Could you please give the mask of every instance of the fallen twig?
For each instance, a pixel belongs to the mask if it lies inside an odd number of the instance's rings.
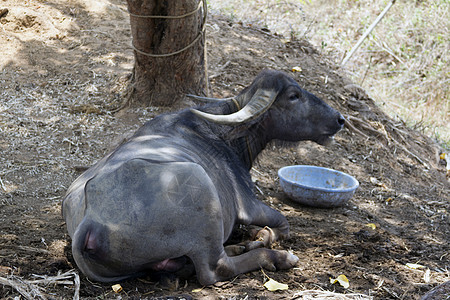
[[[42,284],[47,285],[51,284],[74,285],[74,295],[73,300],[79,300],[80,280],[79,276],[73,269],[64,273],[59,273],[56,276],[32,275],[36,277],[41,277],[41,279],[33,280],[25,280],[15,275],[11,275],[6,277],[0,277],[0,284],[10,286],[18,292],[27,299],[37,299],[35,298],[48,299],[41,291],[43,288],[37,285]],[[67,280],[73,278],[73,281]]]
[[[353,121],[359,121],[361,120],[354,117],[347,115],[345,117],[346,120],[345,125],[346,126],[351,130],[362,136],[366,139],[370,139],[370,137],[358,129],[357,129],[353,123]]]
[[[27,299],[37,299],[38,297],[42,299],[48,299],[40,292],[39,287],[29,283],[26,283],[19,278],[19,277],[12,275],[7,277],[9,278],[0,277],[0,283],[4,285],[10,286],[20,293],[23,296]]]
[[[374,298],[372,297],[367,295],[361,294],[343,294],[332,292],[320,290],[304,290],[306,291],[302,291],[295,293],[292,299],[312,299],[335,300],[371,300]]]
[[[407,154],[415,159],[420,163],[426,168],[429,169],[430,165],[409,150],[403,145],[399,142],[395,140],[392,136],[389,136],[384,125],[380,123],[382,131],[380,131],[372,127],[371,124],[364,121],[354,116],[346,115],[345,117],[347,121],[346,125],[353,131],[367,139],[371,138],[358,129],[356,127],[353,123],[356,123],[365,130],[368,131],[376,136],[381,137],[385,140],[388,145],[390,141],[393,141],[395,145],[402,149]],[[400,133],[402,131],[392,126],[389,127],[393,129],[391,130],[396,130],[398,134],[402,139],[403,141],[407,143],[404,137]]]
[[[6,187],[5,187],[3,182],[0,176],[0,185],[1,189],[5,192],[7,192]]]
[[[407,149],[405,146],[398,142],[394,139],[392,139],[397,146],[398,146],[405,152],[409,155],[416,159],[417,161],[423,165],[426,169],[430,169],[430,165],[425,162],[420,158],[416,155]]]
[[[24,251],[37,253],[48,254],[51,252],[45,249],[29,247],[30,246],[24,246],[18,245],[17,248]]]

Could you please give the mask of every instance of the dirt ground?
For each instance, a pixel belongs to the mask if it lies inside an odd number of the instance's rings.
[[[219,97],[233,96],[249,83],[260,70],[269,68],[287,71],[306,89],[321,97],[344,114],[348,121],[346,127],[337,137],[334,145],[326,147],[307,142],[294,146],[270,146],[262,154],[252,170],[259,198],[286,215],[291,226],[291,237],[273,247],[292,250],[301,260],[295,269],[264,273],[271,278],[289,285],[289,290],[270,292],[262,286],[268,278],[260,271],[243,274],[231,280],[201,289],[194,276],[164,283],[143,278],[121,282],[122,291],[116,294],[109,284],[91,282],[80,273],[80,298],[141,298],[164,297],[172,299],[206,298],[247,299],[306,299],[306,290],[322,299],[331,292],[346,294],[349,299],[417,299],[433,287],[450,279],[450,257],[449,184],[445,168],[439,160],[440,148],[430,139],[404,126],[403,121],[391,119],[379,109],[363,90],[345,78],[345,71],[337,67],[304,41],[285,41],[265,30],[233,23],[219,16],[210,16],[207,25],[209,75],[212,94]],[[0,19],[0,219],[0,277],[1,281],[0,298],[14,298],[21,295],[16,286],[21,286],[36,298],[40,297],[32,288],[40,285],[40,293],[49,298],[64,299],[74,297],[76,276],[48,284],[26,282],[76,269],[68,246],[70,242],[60,211],[61,200],[72,181],[80,174],[80,167],[92,165],[142,124],[164,110],[154,107],[116,111],[123,101],[128,79],[133,63],[128,16],[125,1],[115,0],[32,0],[24,1],[2,0],[0,6],[10,11]],[[280,189],[277,174],[279,167],[293,164],[307,164],[328,167],[349,173],[359,179],[360,187],[347,205],[335,209],[319,209],[302,206],[289,200]],[[329,281],[341,274],[345,274],[351,284],[347,289]],[[293,67],[300,67],[296,73],[291,71]]]

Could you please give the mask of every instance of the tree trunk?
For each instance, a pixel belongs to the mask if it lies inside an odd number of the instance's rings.
[[[186,93],[207,95],[207,82],[205,48],[204,19],[206,12],[200,0],[127,0],[130,17],[132,40],[134,46],[135,60],[132,79],[133,91],[128,104],[135,106],[170,106],[183,98]]]

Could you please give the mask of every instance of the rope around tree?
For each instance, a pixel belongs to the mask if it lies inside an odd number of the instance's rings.
[[[136,48],[133,41],[131,43],[133,50],[142,55],[150,57],[157,58],[168,57],[176,55],[185,51],[193,46],[204,34],[206,26],[207,10],[207,5],[206,0],[200,0],[196,9],[192,11],[182,15],[174,16],[150,15],[140,15],[132,13],[128,10],[130,16],[139,18],[162,19],[181,19],[193,15],[199,11],[203,7],[204,14],[202,23],[200,31],[194,40],[185,47],[179,50],[170,53],[162,54],[155,54],[143,51]]]

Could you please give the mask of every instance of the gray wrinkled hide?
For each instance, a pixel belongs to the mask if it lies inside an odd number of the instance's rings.
[[[72,253],[79,268],[90,278],[99,281],[115,281],[136,275],[164,259],[188,256],[194,263],[199,281],[205,285],[266,265],[269,269],[291,267],[296,261],[296,257],[285,252],[262,249],[257,249],[236,257],[227,257],[222,246],[230,235],[235,223],[252,224],[277,228],[287,235],[288,227],[286,220],[281,214],[258,201],[253,194],[248,172],[243,165],[235,170],[230,170],[227,158],[237,160],[232,153],[221,153],[206,140],[200,149],[210,151],[191,150],[185,140],[157,135],[142,135],[138,134],[76,180],[70,188],[63,204],[63,210],[69,233],[73,240]],[[93,256],[83,250],[87,231],[95,231],[99,253]],[[221,272],[219,264],[222,260],[227,267]],[[275,264],[267,258],[272,256],[278,260]],[[255,252],[249,260],[250,252]],[[197,139],[197,146],[202,143]]]
[[[129,278],[148,271],[157,270],[173,271],[179,268],[179,258],[188,257],[194,264],[199,282],[206,285],[263,267],[271,270],[292,268],[298,261],[297,257],[285,251],[249,247],[245,253],[235,256],[228,256],[223,245],[227,240],[236,224],[251,224],[263,227],[269,225],[270,241],[288,236],[289,226],[285,217],[258,200],[253,193],[253,185],[248,171],[254,159],[270,140],[277,139],[292,141],[312,140],[322,144],[342,128],[344,120],[341,115],[318,98],[301,89],[296,82],[282,72],[268,71],[261,73],[250,87],[241,94],[242,99],[250,98],[260,88],[276,91],[277,98],[268,111],[256,119],[241,126],[219,125],[205,120],[188,110],[159,116],[148,122],[127,142],[105,157],[74,181],[67,193],[62,208],[68,231],[72,239],[72,254],[78,266],[85,275],[94,280],[108,282]],[[237,109],[231,101],[200,107],[204,111],[213,114],[233,114]]]

